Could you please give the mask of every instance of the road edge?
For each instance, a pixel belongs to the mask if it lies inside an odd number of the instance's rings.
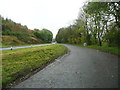
[[[56,62],[56,60],[60,59],[70,54],[71,51],[65,46],[67,48],[67,52],[66,50],[63,54],[52,60],[48,63],[44,65],[41,67],[36,68],[33,72],[31,72],[25,76],[18,79],[11,83],[7,85],[5,85],[7,86],[2,89],[4,89],[8,88],[6,89],[14,88],[14,86],[15,86],[22,82],[26,80],[38,72],[44,69],[51,64],[55,62]],[[63,44],[63,46],[64,46],[64,45]]]

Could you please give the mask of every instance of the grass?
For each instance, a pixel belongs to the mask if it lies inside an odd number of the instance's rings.
[[[38,68],[42,67],[46,65],[61,55],[63,55],[67,50],[67,48],[65,46],[57,44],[52,45],[39,47],[34,47],[21,49],[9,50],[3,51],[2,56],[2,81],[3,87],[4,87],[10,83],[22,77],[23,77],[31,72],[32,72]]]
[[[106,52],[112,53],[113,54],[120,55],[120,48],[116,47],[112,47],[102,46],[97,46],[91,45],[93,46],[88,46],[86,47],[91,48],[99,50]]]
[[[3,35],[2,36],[2,45],[3,43],[5,47],[9,46],[10,45],[24,45],[25,43],[21,41],[15,36]]]
[[[98,46],[94,45],[90,45],[85,47],[95,49],[102,51],[107,52],[120,56],[120,48],[116,47],[112,47],[104,46]],[[70,44],[68,45],[73,45],[77,46],[84,47],[83,45],[74,44]]]
[[[3,35],[1,36],[2,41],[0,45],[0,48],[11,47],[11,46],[23,46],[23,45],[26,46],[26,45],[29,45],[29,43],[33,43],[33,44],[39,44],[39,43],[42,44],[42,43],[46,43],[41,40],[37,38],[34,38],[34,37],[27,37],[27,38],[25,38],[25,41],[27,41],[27,42],[24,42],[24,41],[18,39],[18,37],[15,36],[12,36],[12,35]],[[30,42],[28,43],[28,42]]]
[[[1,43],[0,48],[3,48],[12,47],[10,46],[15,47],[24,46],[37,45],[46,44],[50,44],[48,43],[43,43],[39,44],[30,44],[18,45],[6,45],[2,44]]]

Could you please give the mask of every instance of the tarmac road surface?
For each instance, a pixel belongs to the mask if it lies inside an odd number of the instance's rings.
[[[48,43],[50,44],[45,44],[35,45],[23,46],[11,47],[4,48],[0,48],[0,50],[11,50],[11,48],[14,49],[26,48],[33,47],[45,46],[55,44],[53,43]]]
[[[118,56],[103,52],[96,50],[83,47],[74,46],[70,45],[64,45],[69,48],[70,52],[62,57],[58,59],[54,60],[56,61],[52,63],[42,70],[32,76],[26,80],[13,87],[14,88],[118,88]]]

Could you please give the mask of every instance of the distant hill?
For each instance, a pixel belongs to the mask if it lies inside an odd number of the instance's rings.
[[[11,46],[17,45],[21,45],[32,44],[36,44],[47,43],[52,41],[53,36],[52,32],[46,29],[41,30],[37,29],[33,29],[35,30],[27,29],[29,28],[25,25],[21,25],[20,23],[17,23],[11,20],[12,19],[6,19],[8,18],[4,19],[3,17],[1,17],[2,21],[2,44],[5,45],[13,45]]]

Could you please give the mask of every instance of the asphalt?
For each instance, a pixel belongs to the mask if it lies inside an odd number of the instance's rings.
[[[70,45],[64,45],[69,48],[70,52],[62,57],[58,59],[54,60],[56,61],[52,63],[42,70],[32,76],[26,80],[11,88],[118,88],[118,58],[120,57],[111,54],[109,53],[102,52],[98,50],[90,49],[83,47],[74,46]]]
[[[50,44],[45,44],[35,45],[23,46],[11,47],[4,48],[0,48],[0,50],[7,50],[16,49],[25,48],[34,47],[45,46],[54,44],[56,43],[48,43]]]

